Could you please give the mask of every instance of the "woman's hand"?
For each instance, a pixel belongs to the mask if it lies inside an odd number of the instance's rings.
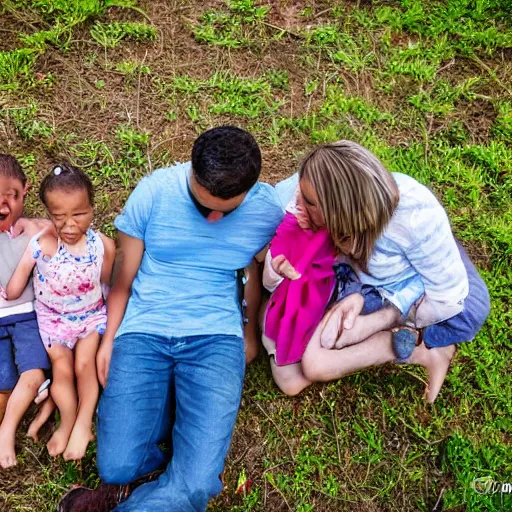
[[[361,313],[364,306],[364,297],[359,293],[354,293],[346,297],[336,304],[327,312],[322,321],[323,327],[320,336],[320,340],[321,346],[327,349],[341,349],[344,345],[341,338],[344,330],[350,330],[354,326],[356,319]]]
[[[283,254],[274,257],[271,261],[271,265],[274,271],[281,276],[286,277],[291,280],[295,280],[300,278],[301,274],[297,272]]]
[[[96,356],[96,360],[97,368],[98,379],[101,385],[105,388],[108,376],[109,370],[113,347],[113,340],[103,338]]]

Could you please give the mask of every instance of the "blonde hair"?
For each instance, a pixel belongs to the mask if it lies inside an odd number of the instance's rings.
[[[390,220],[399,200],[398,188],[391,174],[378,159],[368,150],[352,141],[343,140],[337,142],[321,145],[312,150],[303,160],[299,173],[300,178],[308,181],[314,189],[318,198],[318,206],[324,217],[327,229],[338,252],[348,255],[365,271],[375,243]],[[350,251],[345,247],[350,239]]]

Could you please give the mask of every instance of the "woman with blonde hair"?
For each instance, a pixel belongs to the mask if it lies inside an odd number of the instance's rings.
[[[364,368],[391,362],[419,364],[427,369],[429,381],[425,394],[427,401],[433,402],[441,389],[457,343],[473,339],[483,325],[490,308],[487,288],[464,250],[453,236],[446,212],[431,192],[411,177],[398,173],[390,173],[370,151],[350,140],[317,146],[303,161],[300,169],[298,202],[307,221],[313,230],[326,228],[332,240],[339,263],[336,268],[337,277],[336,302],[326,313],[308,344],[301,361],[302,378],[307,382],[333,380]],[[293,274],[293,266],[280,264],[285,270],[281,279]]]

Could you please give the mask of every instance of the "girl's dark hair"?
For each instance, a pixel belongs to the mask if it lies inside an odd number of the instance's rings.
[[[27,180],[26,176],[21,166],[18,161],[14,156],[7,154],[0,154],[0,175],[18,180],[25,187]]]
[[[42,203],[47,207],[46,194],[54,190],[76,191],[81,189],[86,191],[91,205],[94,205],[94,191],[92,183],[89,177],[80,169],[68,163],[61,163],[54,166],[51,172],[43,180],[40,186],[39,192],[39,196]]]

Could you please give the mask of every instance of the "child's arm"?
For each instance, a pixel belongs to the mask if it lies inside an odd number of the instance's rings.
[[[284,276],[282,276],[273,268],[272,263],[272,256],[269,249],[266,254],[263,271],[263,286],[271,293],[275,291],[275,290],[284,279]]]
[[[244,324],[244,335],[246,358],[246,364],[250,363],[256,358],[259,349],[258,338],[258,314],[261,303],[261,279],[259,265],[255,259],[245,269],[245,274],[244,299],[246,306]]]
[[[273,292],[281,283],[285,277],[291,280],[295,280],[300,278],[301,274],[296,271],[285,255],[295,242],[296,232],[301,229],[297,215],[297,207],[293,206],[294,213],[290,212],[286,213],[284,219],[278,227],[275,235],[271,242],[269,250],[266,253],[263,274],[263,284],[268,291]],[[274,258],[272,251],[277,254]]]
[[[266,255],[269,250],[269,244],[265,245],[254,257],[254,258],[257,262],[258,263],[263,263],[265,260]]]
[[[36,260],[34,259],[31,244],[29,244],[18,264],[5,290],[7,300],[14,300],[20,297],[26,287]]]
[[[273,258],[269,249],[266,255],[263,273],[263,285],[271,294],[279,286],[285,277],[291,280],[299,279],[301,276],[289,262],[283,254],[279,255]]]
[[[144,251],[144,241],[140,239],[119,232],[118,236],[119,254],[120,261],[118,265],[118,272],[114,283],[107,299],[107,325],[97,356],[97,366],[98,378],[103,387],[105,387],[108,375],[113,346],[113,341],[116,333],[122,321],[131,292],[132,283],[139,269],[142,259]]]
[[[116,251],[115,242],[110,238],[106,236],[101,233],[99,233],[101,239],[103,243],[104,249],[104,255],[102,268],[101,275],[101,282],[109,286],[111,285],[112,275]]]

